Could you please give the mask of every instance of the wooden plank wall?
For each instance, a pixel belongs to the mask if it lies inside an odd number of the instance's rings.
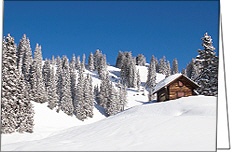
[[[174,81],[171,85],[170,83],[169,90],[169,98],[170,100],[178,98],[177,97],[177,92],[179,91],[184,92],[185,95],[183,96],[191,96],[193,94],[192,90],[193,90],[191,85],[184,79],[177,79],[179,80]],[[178,81],[180,80],[183,84],[183,85],[181,88],[178,84]]]

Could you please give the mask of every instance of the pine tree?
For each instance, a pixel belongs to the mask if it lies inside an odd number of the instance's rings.
[[[146,62],[146,59],[144,55],[143,54],[139,54],[136,58],[136,65],[143,66],[145,66]]]
[[[88,67],[90,71],[94,71],[94,57],[92,52],[91,52],[88,59]]]
[[[81,67],[80,56],[77,56],[75,66],[77,71],[78,70],[79,71]]]
[[[51,82],[51,73],[50,64],[49,60],[46,59],[45,61],[42,69],[43,81],[45,85],[45,89],[47,93],[48,91],[49,86],[50,88]]]
[[[33,130],[33,108],[29,100],[29,97],[27,93],[28,93],[25,87],[29,86],[25,84],[23,75],[20,75],[19,71],[18,70],[17,65],[16,46],[14,42],[14,38],[10,36],[10,34],[9,33],[7,37],[3,39],[2,62],[2,89],[1,112],[1,132],[4,133],[11,133],[16,131],[21,132],[32,132]]]
[[[100,68],[98,68],[99,64],[99,62],[101,55],[102,57],[102,52],[98,49],[97,49],[94,54],[94,69],[96,70]]]
[[[181,72],[181,74],[185,75],[186,76],[187,76],[187,72],[185,68],[183,68]]]
[[[123,61],[125,58],[125,56],[123,52],[119,51],[118,54],[116,62],[116,67],[121,69]]]
[[[139,70],[138,70],[136,74],[137,74],[137,84],[138,92],[140,92],[140,88],[141,82]]]
[[[97,70],[98,72],[99,77],[100,79],[104,79],[106,75],[107,68],[106,61],[106,57],[107,56],[103,55],[99,57],[98,66]]]
[[[168,61],[165,63],[167,64],[166,68],[167,66],[166,73],[166,77],[167,77],[171,75],[171,71],[170,62]]]
[[[85,61],[86,57],[85,54],[83,54],[82,59],[82,63],[81,64],[83,71],[84,73],[85,71]]]
[[[70,84],[71,86],[70,77],[70,71],[69,67],[68,58],[65,56],[63,56],[62,59],[62,84],[61,93],[62,91],[61,100],[61,110],[68,115],[73,115],[73,109],[74,111],[73,105],[71,93],[71,88]]]
[[[87,118],[87,116],[85,112],[84,105],[85,103],[84,98],[83,94],[84,96],[84,83],[85,79],[84,76],[82,68],[81,70],[82,66],[79,71],[78,77],[78,81],[76,89],[76,101],[77,99],[76,103],[75,101],[76,105],[74,105],[74,113],[78,119],[83,121],[83,120]]]
[[[121,75],[122,83],[126,85],[128,87],[136,87],[137,85],[137,78],[136,71],[137,73],[136,69],[135,60],[132,56],[131,52],[124,52],[125,60],[124,58],[122,63],[120,75]]]
[[[148,72],[146,84],[149,89],[149,90],[155,87],[156,83],[156,65],[155,58],[152,54],[152,57],[150,61],[150,64],[148,68]]]
[[[55,82],[56,86],[56,93],[58,97],[57,106],[57,111],[58,113],[61,107],[62,90],[62,82],[63,84],[62,80],[63,81],[62,77],[63,79],[62,74],[63,70],[62,69],[62,62],[60,57],[58,56],[56,60],[56,65],[57,69],[56,70],[55,78],[56,84]]]
[[[159,73],[163,74],[164,75],[168,74],[167,73],[167,67],[166,58],[164,55],[159,61]]]
[[[87,118],[88,117],[92,118],[93,116],[94,100],[93,92],[92,87],[92,80],[89,74],[88,74],[86,78],[85,77],[83,92],[84,90],[84,95],[83,93],[85,103],[84,108]]]
[[[195,63],[195,59],[192,59],[190,63],[187,65],[186,69],[186,73],[187,77],[188,77],[193,80],[194,80],[198,77],[199,71],[198,73],[198,69]]]
[[[30,40],[26,37],[25,33],[20,41],[20,42],[17,49],[17,66],[20,74],[23,73],[24,75],[25,80],[27,80],[28,82],[29,76],[29,72],[30,66],[32,63],[32,53],[30,45]]]
[[[57,94],[56,85],[56,81],[54,71],[54,65],[51,66],[50,80],[51,82],[50,81],[50,86],[48,88],[48,107],[51,109],[55,109],[53,108],[57,107],[58,101],[59,103],[59,98]]]
[[[176,58],[175,58],[172,63],[172,74],[174,74],[179,73],[178,68],[178,62]]]
[[[17,84],[18,89],[20,92],[18,95],[18,99],[19,101],[17,107],[18,105],[19,109],[16,121],[17,121],[17,124],[16,131],[21,133],[26,132],[32,133],[33,132],[34,120],[34,112],[32,103],[30,101],[28,94],[28,88],[26,88],[26,87],[30,86],[25,84],[29,82],[25,82],[23,75],[22,74],[19,78],[18,85]]]
[[[208,33],[205,33],[203,38],[202,39],[202,45],[204,49],[202,50],[198,50],[199,55],[196,58],[196,63],[199,68],[199,75],[196,79],[196,81],[200,86],[200,88],[198,90],[199,93],[203,95],[217,96],[218,92],[218,58],[216,55],[215,49],[212,44],[213,43],[212,40],[211,36],[208,35]]]
[[[33,83],[35,84],[35,89],[34,92],[35,90],[33,97],[34,95],[34,101],[39,103],[43,103],[47,101],[47,94],[45,90],[45,85],[43,80],[42,71],[42,56],[41,45],[40,47],[37,43],[36,46],[34,54],[34,62],[33,67],[34,65],[33,69],[35,70],[35,78],[33,80],[37,81]]]
[[[76,101],[76,81],[77,75],[75,67],[76,59],[74,54],[70,63],[70,73],[71,87],[72,100],[73,106],[77,103],[75,103]]]

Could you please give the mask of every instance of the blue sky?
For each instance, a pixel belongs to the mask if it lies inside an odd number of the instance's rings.
[[[107,55],[107,62],[114,65],[119,50],[126,51],[132,51],[133,55],[144,54],[149,62],[152,55],[155,55],[158,59],[165,55],[170,62],[177,57],[179,64],[179,70],[186,67],[187,63],[198,54],[197,50],[202,49],[201,42],[201,38],[206,31],[213,37],[213,44],[218,52],[219,1],[97,1],[17,1],[4,1],[3,34],[11,33],[17,44],[24,33],[28,36],[31,41],[31,45],[33,52],[37,42],[42,45],[43,58],[51,58],[52,55],[58,56],[67,55],[70,59],[72,54],[81,55],[84,53],[88,56],[90,52],[94,52],[99,48],[103,53]]]

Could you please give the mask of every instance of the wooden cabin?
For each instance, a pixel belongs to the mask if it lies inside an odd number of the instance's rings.
[[[153,94],[157,93],[157,101],[159,102],[176,99],[181,97],[185,97],[195,95],[198,93],[194,90],[199,87],[197,84],[187,77],[179,73],[170,76],[161,81],[156,85],[154,89]]]

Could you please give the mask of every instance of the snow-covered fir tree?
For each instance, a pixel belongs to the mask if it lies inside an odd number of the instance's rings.
[[[89,74],[88,74],[86,78],[85,77],[83,92],[84,94],[83,95],[85,104],[84,102],[84,108],[86,115],[86,117],[88,117],[92,118],[93,116],[94,100],[93,90],[92,85],[92,80]]]
[[[171,69],[170,62],[168,61],[165,63],[167,64],[166,68],[167,66],[166,73],[166,77],[170,76],[171,74]]]
[[[119,111],[123,111],[124,110],[127,103],[127,93],[126,86],[122,84],[121,83],[120,81],[118,84],[119,90],[118,103],[119,101],[118,105],[118,109]]]
[[[26,87],[29,85],[25,85],[24,78],[22,74],[21,76],[18,70],[17,65],[16,46],[14,42],[14,38],[10,36],[10,33],[5,39],[5,36],[3,40],[2,57],[2,88],[1,111],[1,133],[11,133],[16,131],[21,132],[32,132],[33,128],[33,108],[28,97],[29,97],[27,93],[28,93]],[[27,105],[26,107],[24,106]]]
[[[106,60],[106,56],[105,55],[101,55],[99,58],[97,69],[98,74],[100,79],[104,79],[106,76],[107,67]]]
[[[137,70],[136,76],[137,74],[136,78],[137,76],[137,83],[136,86],[137,84],[137,88],[138,92],[140,92],[140,88],[141,82],[139,70]]]
[[[187,76],[187,72],[185,68],[183,68],[181,72],[181,74],[185,75],[186,76]]]
[[[125,57],[124,53],[121,51],[119,51],[118,54],[116,61],[116,67],[121,69],[123,61]]]
[[[19,78],[18,85],[17,84],[18,89],[20,92],[18,95],[18,99],[19,101],[17,107],[18,105],[19,109],[16,121],[17,121],[17,124],[16,131],[21,133],[26,132],[32,133],[33,132],[34,120],[34,112],[32,102],[31,104],[30,99],[28,93],[28,88],[26,88],[26,87],[30,86],[25,83],[29,83],[28,82],[24,80],[24,76],[22,74]]]
[[[122,81],[122,83],[126,85],[128,87],[136,87],[137,85],[137,78],[135,60],[132,56],[132,53],[130,52],[124,52],[124,56],[126,57],[122,60],[121,72],[120,73]]]
[[[98,69],[100,57],[102,56],[102,52],[98,49],[97,49],[94,54],[94,69],[97,70]]]
[[[87,116],[85,112],[84,105],[85,105],[84,96],[83,97],[84,93],[84,83],[85,79],[84,76],[82,68],[81,70],[82,66],[79,71],[78,77],[78,81],[76,89],[76,101],[74,103],[74,113],[78,119],[83,121],[83,120],[87,118]]]
[[[70,73],[68,58],[65,56],[63,56],[62,59],[62,84],[61,93],[62,91],[61,100],[61,110],[68,115],[73,115],[73,110],[74,110],[73,106],[71,90]]]
[[[136,58],[136,65],[143,66],[145,66],[146,62],[146,59],[144,55],[143,54],[139,54]]]
[[[76,101],[76,83],[77,75],[75,66],[76,62],[76,58],[74,54],[73,54],[70,64],[69,63],[70,69],[70,79],[71,85],[70,83],[71,87],[71,94],[73,106],[74,106],[74,105]]]
[[[159,61],[159,73],[164,74],[162,75],[167,75],[167,67],[166,58],[164,55]]]
[[[32,53],[30,44],[30,40],[26,37],[26,34],[24,34],[20,41],[20,42],[17,48],[17,64],[20,75],[22,72],[24,75],[25,80],[29,81],[29,77],[30,65],[31,65],[33,60],[32,57]]]
[[[63,73],[62,68],[62,62],[60,57],[59,55],[56,59],[56,67],[57,67],[55,75],[55,81],[56,89],[56,93],[58,97],[58,100],[56,106],[57,104],[57,111],[58,113],[61,107],[61,103],[60,105],[61,102],[62,94],[62,82],[63,84],[62,80],[63,82],[62,77],[62,71]]]
[[[155,87],[156,83],[156,63],[155,58],[152,54],[152,59],[151,57],[150,63],[148,68],[148,72],[146,84],[147,88],[148,86],[148,90],[149,90]]]
[[[34,69],[30,71],[33,72],[33,71],[36,73],[30,73],[31,77],[32,77],[32,81],[36,81],[31,83],[36,86],[32,86],[34,93],[33,91],[34,100],[35,102],[42,103],[47,102],[47,94],[45,89],[45,85],[43,80],[42,69],[42,55],[41,46],[37,44],[36,45],[36,46],[34,54],[34,60],[32,66],[34,66],[30,68]]]
[[[215,49],[213,45],[212,46],[212,42],[213,44],[211,36],[208,35],[208,33],[205,33],[201,40],[202,40],[202,45],[204,49],[202,50],[198,50],[199,55],[196,58],[196,64],[199,68],[199,74],[195,81],[200,85],[200,88],[198,90],[199,93],[203,95],[217,96],[218,92],[218,58],[216,55]]]
[[[175,58],[172,63],[172,74],[174,74],[179,73],[178,68],[178,60]]]
[[[193,80],[194,80],[198,77],[199,71],[197,65],[195,63],[195,59],[192,59],[190,63],[187,65],[186,69],[186,73],[187,77],[188,77]]]
[[[88,68],[90,71],[94,71],[94,57],[92,52],[91,52],[88,59]]]
[[[85,67],[85,62],[86,58],[85,54],[82,55],[82,60],[81,64],[83,71],[84,73],[86,68]]]
[[[77,71],[79,71],[81,67],[80,56],[77,56],[76,59],[75,67]]]
[[[48,91],[49,86],[50,88],[51,82],[51,74],[50,61],[46,59],[44,62],[44,64],[42,70],[43,77],[43,81],[45,85],[45,89],[47,93]]]
[[[51,109],[55,109],[53,108],[57,107],[58,101],[59,103],[59,98],[57,94],[56,81],[55,73],[53,72],[55,72],[54,67],[54,65],[51,66],[50,81],[50,86],[48,88],[48,107]]]

